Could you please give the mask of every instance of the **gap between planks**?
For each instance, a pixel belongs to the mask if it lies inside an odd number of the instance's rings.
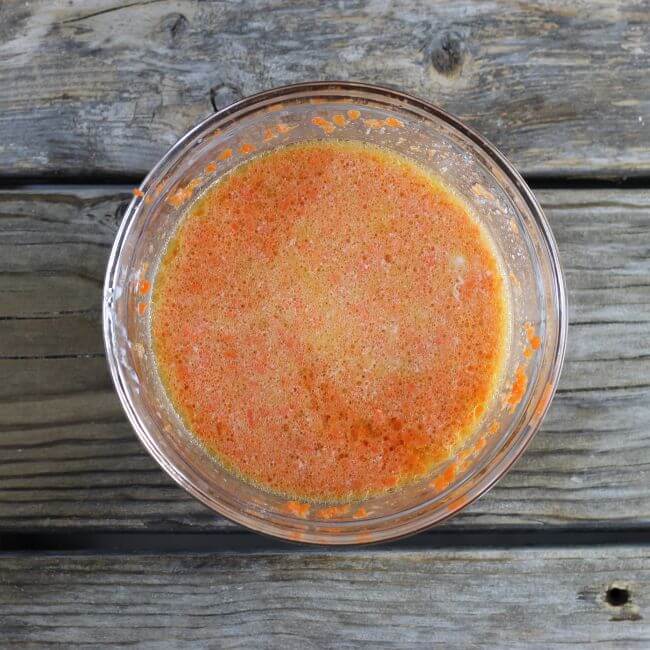
[[[374,545],[347,546],[323,546],[294,543],[239,529],[214,533],[122,532],[55,531],[44,533],[6,533],[0,536],[0,556],[30,553],[64,554],[68,553],[127,554],[186,554],[207,553],[310,552],[317,553],[325,550],[342,554],[360,551],[403,550],[419,551],[437,549],[473,549],[477,548],[510,549],[573,547],[580,548],[624,546],[650,547],[650,536],[646,528],[623,530],[608,530],[586,525],[582,528],[556,529],[522,529],[512,526],[492,530],[435,528],[401,539]]]

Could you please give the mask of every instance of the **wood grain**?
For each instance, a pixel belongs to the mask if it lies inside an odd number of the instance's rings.
[[[195,0],[37,0],[27,4],[19,0],[3,0],[0,13],[0,176],[135,176],[144,174],[182,133],[213,110],[254,92],[297,81],[340,78],[395,86],[429,100],[459,115],[501,147],[528,175],[647,175],[650,169],[650,25],[648,0],[600,0],[596,2],[498,2],[402,0],[396,3],[377,0],[325,4],[312,1],[256,0],[244,3],[202,2]]]
[[[343,553],[289,553],[147,556],[21,556],[0,558],[0,642],[7,647],[127,645],[142,648],[176,648],[192,643],[194,647],[299,649],[377,647],[422,648],[504,648],[540,650],[559,648],[647,648],[650,643],[650,558],[646,549],[613,547],[511,550],[419,551],[367,551]],[[628,602],[616,607],[607,603],[607,593],[613,586],[615,596]]]
[[[12,191],[0,193],[0,407],[0,531],[40,531],[85,529],[168,531],[233,529],[230,525],[177,488],[144,452],[123,416],[105,367],[100,320],[101,286],[110,245],[130,192],[125,188]],[[573,527],[577,526],[638,527],[650,524],[650,260],[650,191],[552,191],[538,192],[558,239],[569,288],[571,322],[567,360],[558,394],[542,429],[527,452],[495,489],[447,525],[457,527],[536,526]]]

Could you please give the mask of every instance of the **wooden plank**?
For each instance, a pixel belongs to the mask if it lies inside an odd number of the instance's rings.
[[[0,530],[214,530],[233,528],[174,485],[145,453],[124,418],[106,370],[100,331],[101,284],[109,248],[129,193],[127,188],[4,191],[0,196],[0,382]],[[447,525],[484,529],[496,526],[647,526],[650,520],[650,341],[647,336],[650,313],[650,191],[547,190],[538,193],[550,219],[560,247],[569,286],[571,324],[567,360],[559,392],[542,429],[527,452],[498,486]]]
[[[429,100],[461,116],[501,147],[526,174],[567,175],[647,175],[650,168],[650,47],[649,0],[602,0],[568,5],[560,0],[545,3],[403,0],[387,3],[382,0],[325,5],[310,1],[257,0],[245,3],[209,3],[196,0],[37,0],[26,4],[20,0],[3,0],[0,15],[0,175],[143,175],[182,133],[213,110],[254,92],[297,81],[340,78],[395,86]]]
[[[628,547],[509,550],[391,551],[360,551],[341,553],[308,552],[245,554],[142,556],[5,556],[0,558],[0,642],[7,647],[110,644],[152,648],[171,648],[191,643],[201,647],[238,648],[350,648],[355,647],[444,648],[519,648],[529,650],[559,648],[647,648],[650,643],[650,559],[647,549]]]

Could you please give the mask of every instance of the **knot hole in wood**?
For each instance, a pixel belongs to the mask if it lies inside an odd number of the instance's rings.
[[[161,23],[162,30],[167,34],[171,44],[176,45],[181,36],[187,31],[189,24],[188,20],[183,14],[174,12],[166,15],[162,20]]]
[[[115,223],[118,228],[125,215],[127,210],[130,203],[130,199],[121,202],[116,206],[115,211]]]
[[[212,87],[210,90],[210,99],[213,109],[217,111],[239,100],[243,97],[243,93],[241,89],[232,84],[224,82]]]
[[[635,602],[633,591],[628,583],[616,581],[609,584],[602,596],[602,598],[611,616],[610,621],[638,621],[643,620],[639,604]]]
[[[608,604],[614,607],[620,607],[626,604],[630,599],[630,595],[628,589],[613,586],[608,588],[605,595],[605,599]]]
[[[454,31],[443,33],[433,45],[430,56],[433,67],[440,74],[447,77],[458,77],[461,72],[465,56],[465,48],[463,38],[458,32]]]

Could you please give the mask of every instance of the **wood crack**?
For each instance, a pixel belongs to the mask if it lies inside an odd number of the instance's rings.
[[[61,21],[60,24],[72,24],[87,20],[98,16],[107,14],[138,6],[144,6],[160,2],[166,2],[166,0],[140,0],[140,1],[105,9],[81,16]]]
[[[59,354],[33,355],[0,355],[0,361],[5,360],[50,360],[73,359],[96,358],[105,358],[105,352],[96,352],[94,353]]]
[[[567,388],[559,387],[556,391],[556,393],[561,394],[584,393],[595,392],[613,392],[644,389],[650,389],[650,384],[646,383],[641,384],[619,385],[615,386],[593,387]]]

